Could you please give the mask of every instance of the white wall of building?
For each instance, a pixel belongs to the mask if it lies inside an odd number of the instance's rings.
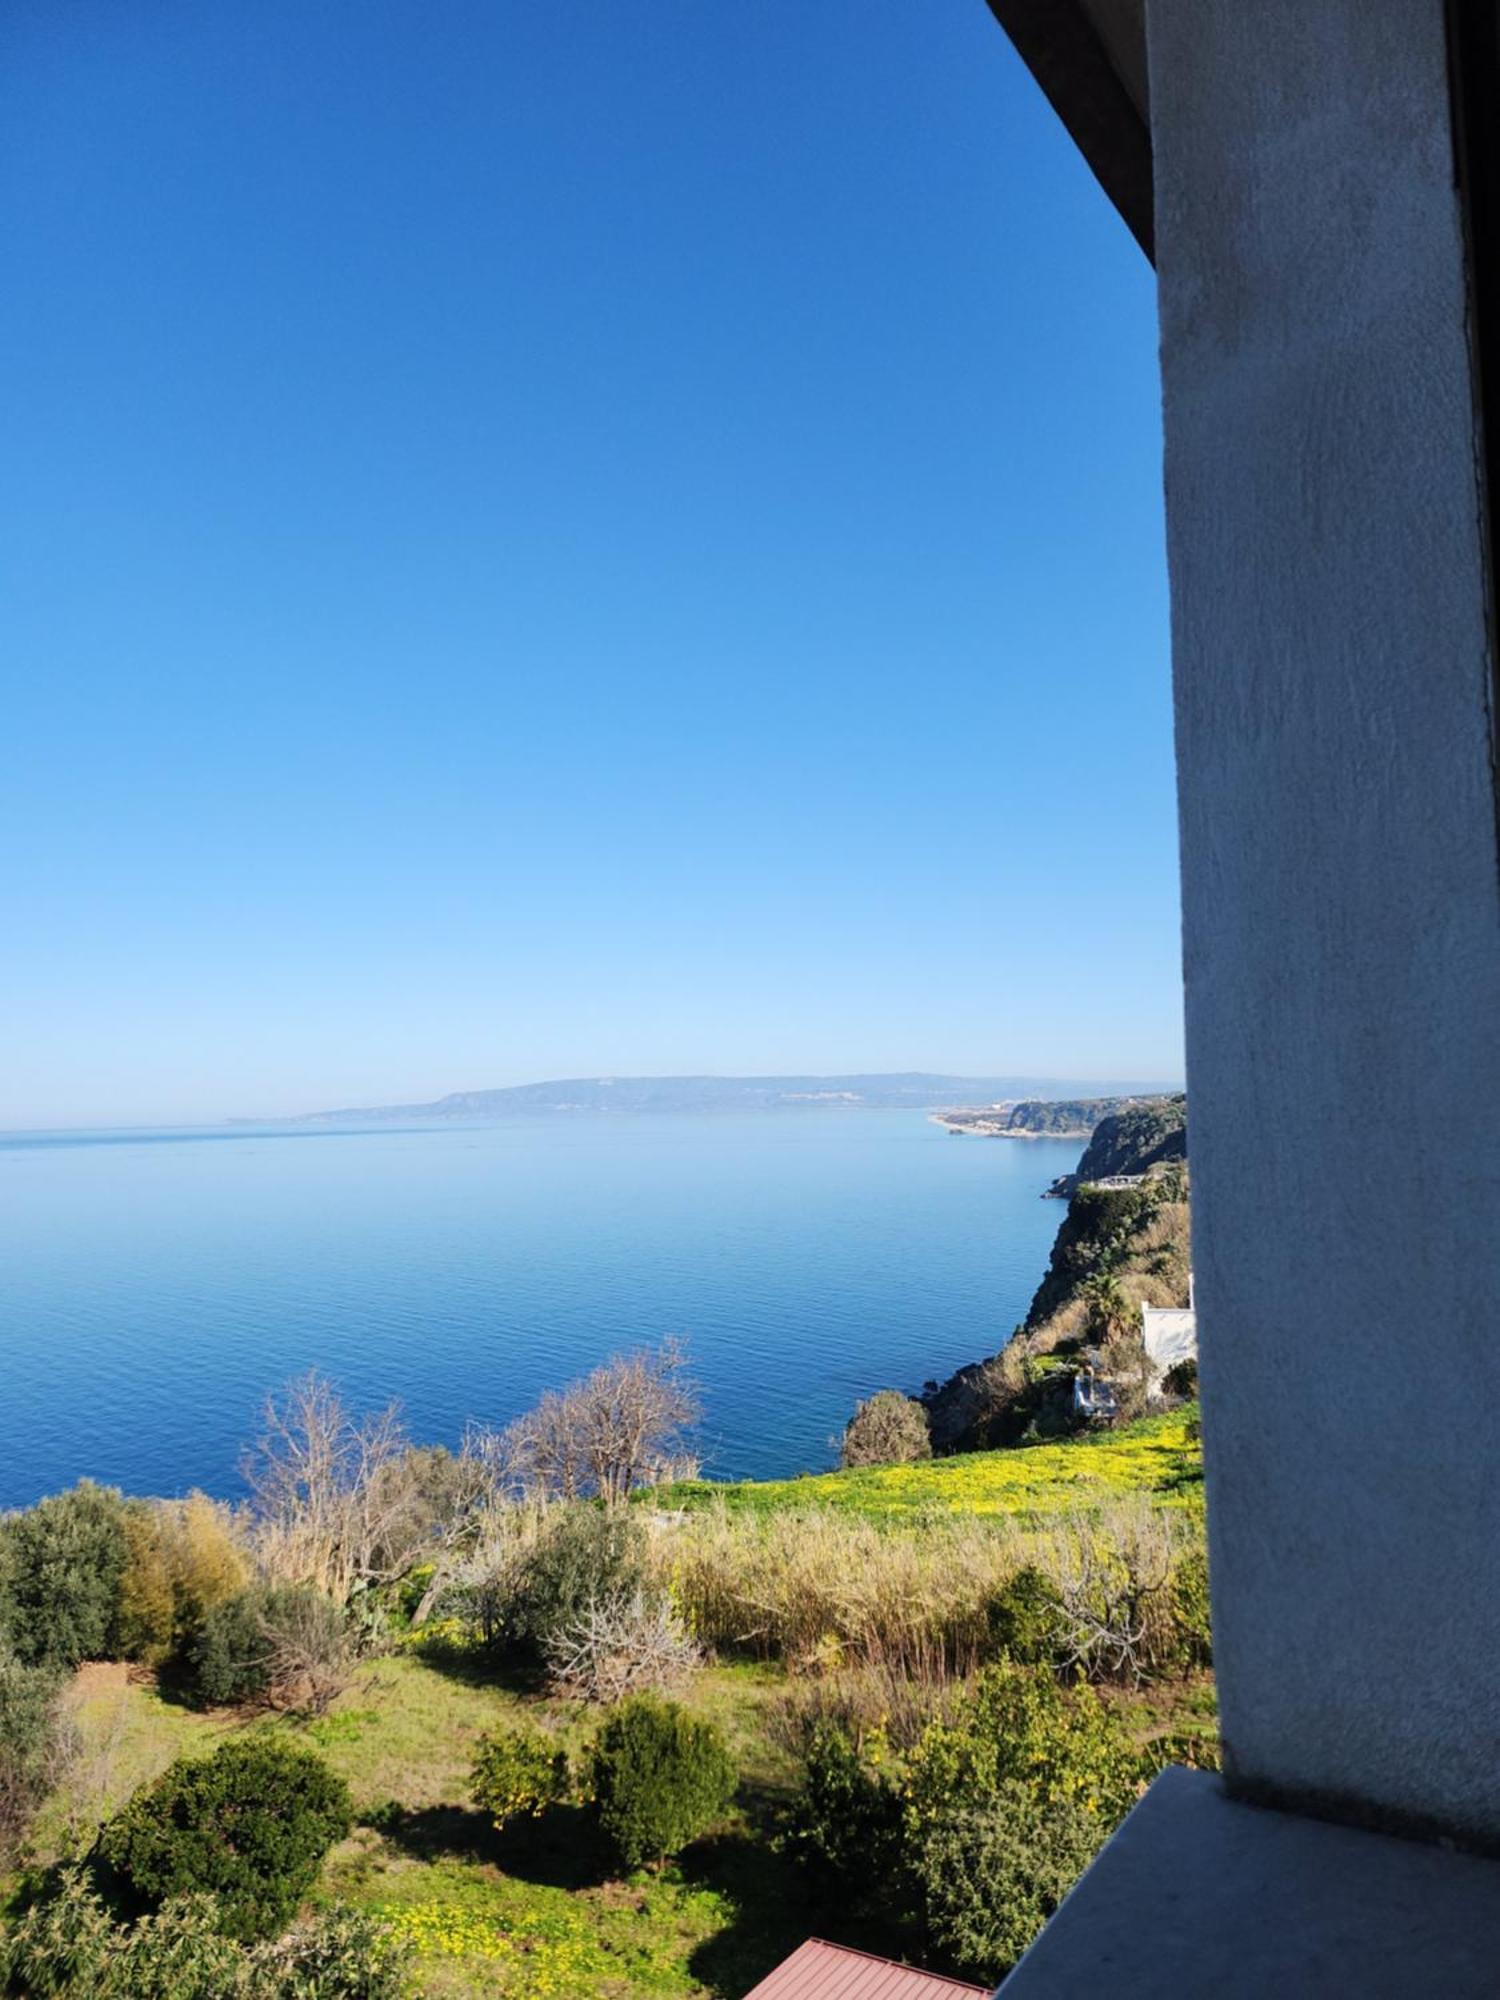
[[[1500,899],[1483,568],[1461,240],[1449,130],[1442,5],[1427,0],[1150,0],[1151,83],[1181,818],[1196,1278],[1221,1710],[1231,1774],[1300,1802],[1325,1797],[1500,1835]]]

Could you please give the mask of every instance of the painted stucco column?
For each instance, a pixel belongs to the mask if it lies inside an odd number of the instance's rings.
[[[1243,1789],[1500,1837],[1500,908],[1486,598],[1462,247],[1439,0],[1149,0],[1149,31],[1181,833],[1194,1234],[1218,1674],[1228,1770]]]

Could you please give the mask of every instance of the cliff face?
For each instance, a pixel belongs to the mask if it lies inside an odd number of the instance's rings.
[[[1143,1174],[1159,1163],[1186,1158],[1186,1097],[1180,1094],[1134,1105],[1100,1120],[1080,1162],[1076,1178],[1080,1182],[1118,1176]]]
[[[1101,1121],[1070,1184],[1071,1197],[1043,1277],[1024,1322],[1000,1354],[962,1369],[941,1386],[930,1384],[923,1398],[929,1413],[934,1449],[943,1453],[1016,1442],[1029,1429],[1047,1425],[1050,1387],[1035,1365],[1040,1358],[1081,1344],[1088,1338],[1099,1280],[1111,1280],[1128,1304],[1179,1305],[1189,1296],[1190,1236],[1185,1100],[1178,1097],[1130,1107]],[[1093,1179],[1145,1175],[1138,1186],[1115,1190],[1083,1186]]]

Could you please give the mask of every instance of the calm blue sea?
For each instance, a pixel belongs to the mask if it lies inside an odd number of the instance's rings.
[[[874,1112],[532,1120],[475,1127],[0,1137],[0,1505],[24,1504],[85,1474],[137,1492],[239,1492],[238,1460],[268,1390],[315,1365],[361,1407],[398,1398],[417,1439],[457,1442],[468,1418],[497,1424],[614,1351],[673,1332],[686,1338],[705,1399],[705,1467],[722,1476],[777,1476],[830,1463],[829,1441],[859,1397],[884,1384],[913,1389],[996,1347],[1022,1316],[1044,1268],[1060,1209],[1037,1198],[1052,1177],[1077,1163],[1077,1144],[952,1139],[918,1113]]]

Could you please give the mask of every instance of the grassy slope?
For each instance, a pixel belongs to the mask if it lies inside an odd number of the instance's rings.
[[[1201,1451],[1194,1432],[1195,1407],[1185,1406],[1115,1432],[1056,1443],[964,1454],[912,1464],[866,1468],[771,1482],[682,1482],[657,1497],[668,1505],[690,1506],[719,1502],[736,1509],[764,1511],[787,1506],[826,1507],[894,1521],[933,1514],[966,1513],[1028,1517],[1125,1492],[1155,1493],[1167,1504],[1181,1504],[1201,1489]]]
[[[379,1829],[363,1826],[329,1858],[322,1891],[389,1914],[420,1947],[411,1992],[446,2000],[482,1995],[533,2000],[735,2000],[810,1931],[893,1952],[901,1939],[849,1933],[838,1911],[811,1903],[806,1883],[765,1839],[770,1817],[792,1783],[792,1767],[766,1725],[786,1682],[776,1666],[716,1665],[697,1675],[686,1698],[727,1732],[743,1774],[739,1809],[730,1824],[661,1876],[614,1881],[579,1812],[563,1811],[500,1836],[468,1804],[468,1770],[478,1736],[509,1721],[545,1719],[567,1736],[584,1733],[575,1712],[455,1663],[403,1654],[369,1663],[326,1718],[299,1730],[346,1779],[362,1812],[381,1808]],[[744,1510],[820,1504],[898,1523],[962,1511],[1031,1519],[1063,1506],[1124,1491],[1154,1492],[1170,1504],[1195,1490],[1199,1456],[1183,1410],[1099,1439],[765,1484],[674,1488],[679,1505],[719,1500]],[[167,1698],[147,1675],[113,1664],[80,1669],[70,1696],[83,1750],[68,1783],[43,1813],[33,1846],[42,1861],[81,1841],[178,1755],[207,1751],[235,1729],[293,1727],[186,1709]],[[1212,1733],[1212,1683],[1154,1694],[1182,1713],[1152,1713],[1140,1702],[1142,1734],[1167,1726]]]
[[[744,1772],[739,1811],[722,1831],[664,1874],[614,1882],[580,1812],[564,1811],[500,1837],[468,1803],[468,1770],[477,1738],[489,1728],[545,1716],[573,1734],[578,1726],[565,1708],[407,1654],[367,1665],[327,1717],[306,1727],[191,1711],[166,1698],[148,1675],[117,1664],[82,1668],[69,1697],[83,1750],[67,1785],[50,1803],[35,1831],[34,1858],[44,1862],[89,1839],[92,1829],[179,1755],[206,1753],[229,1733],[246,1728],[293,1732],[316,1747],[348,1781],[359,1811],[383,1808],[380,1831],[363,1826],[329,1858],[321,1891],[389,1915],[419,1948],[410,1991],[444,2000],[481,1995],[534,2000],[691,2000],[741,1994],[815,1927],[838,1929],[837,1915],[808,1907],[802,1883],[759,1835],[767,1808],[791,1783],[791,1766],[767,1735],[763,1713],[784,1684],[776,1669],[737,1665],[708,1668],[695,1680],[689,1700],[726,1730]]]

